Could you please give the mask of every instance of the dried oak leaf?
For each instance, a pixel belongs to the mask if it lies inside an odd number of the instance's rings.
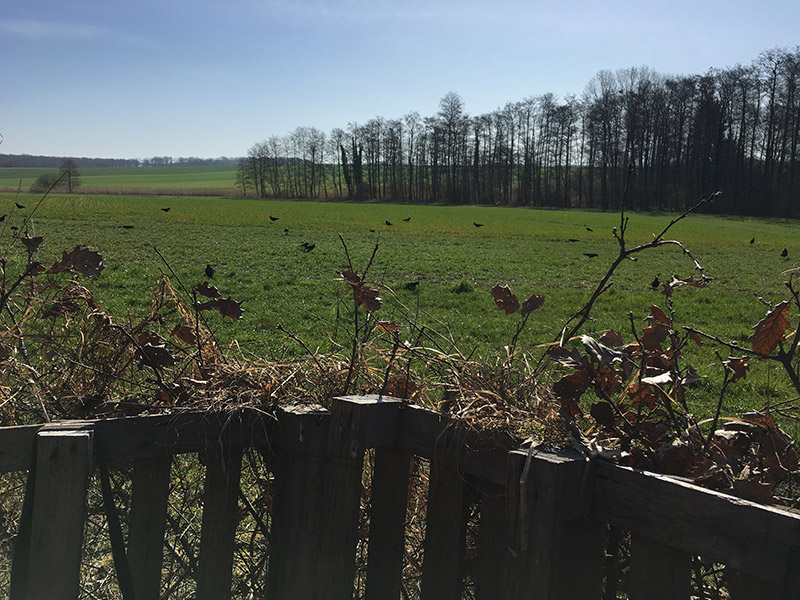
[[[550,346],[546,352],[547,356],[552,360],[568,368],[580,368],[586,366],[587,363],[585,358],[581,355],[577,349],[568,350],[561,346]]]
[[[27,237],[21,238],[20,240],[25,247],[30,257],[37,252],[39,248],[43,241],[43,237],[38,236],[33,238]]]
[[[598,342],[588,335],[581,335],[581,342],[584,346],[589,357],[597,366],[602,367],[610,365],[615,361],[621,361],[624,355],[619,351],[610,348]]]
[[[553,384],[553,390],[560,399],[577,399],[587,390],[591,382],[588,371],[584,369],[579,369],[568,375],[566,375]]]
[[[197,340],[196,334],[194,329],[188,326],[184,325],[178,325],[172,330],[171,335],[187,344],[193,345],[196,344]]]
[[[222,317],[228,317],[234,320],[238,320],[243,313],[240,301],[236,301],[230,298],[220,298],[218,299],[210,300],[206,302],[194,304],[195,309],[199,311],[212,310],[216,309]]]
[[[615,418],[612,407],[606,402],[600,402],[596,403],[593,403],[590,408],[590,414],[598,424],[612,430],[616,429]]]
[[[788,318],[790,310],[790,305],[788,301],[783,301],[772,310],[768,312],[764,319],[754,326],[754,332],[748,339],[752,345],[752,349],[756,352],[767,355],[771,354],[779,342],[783,340],[785,336],[785,332],[789,325]]]
[[[706,281],[700,280],[696,280],[691,276],[683,279],[673,276],[671,281],[664,283],[663,288],[663,293],[667,296],[671,296],[674,290],[680,287],[689,286],[700,288],[704,288],[708,285]]]
[[[541,295],[534,295],[529,298],[522,303],[520,311],[522,316],[525,316],[537,309],[541,307],[544,303],[545,297]]]
[[[205,281],[199,285],[195,288],[195,292],[209,298],[215,299],[221,297],[219,290],[215,287],[209,285],[207,281]]]
[[[643,329],[643,334],[640,339],[641,345],[647,350],[653,350],[660,349],[662,343],[665,341],[669,334],[669,328],[660,324],[654,324],[654,325]]]
[[[671,321],[664,311],[659,307],[655,305],[652,305],[650,314],[646,319],[650,325],[657,324],[664,325],[668,327],[671,325]]]
[[[103,258],[99,253],[90,250],[86,247],[78,245],[70,252],[62,251],[62,259],[53,264],[47,273],[59,273],[71,269],[87,277],[97,277],[104,267]]]
[[[624,345],[624,341],[620,333],[615,330],[610,329],[600,337],[598,341],[602,344],[614,348],[620,348]]]
[[[355,287],[361,285],[362,281],[359,275],[349,269],[342,272],[341,273],[343,280],[351,285]]]
[[[363,306],[367,312],[375,312],[381,308],[382,302],[381,298],[378,295],[378,290],[362,284],[354,288],[357,306]]]
[[[645,384],[634,384],[629,388],[628,392],[632,407],[640,407],[655,408],[656,404],[656,398],[651,388]]]
[[[402,376],[398,376],[396,377],[391,377],[388,381],[385,390],[386,395],[403,399],[411,399],[417,393],[417,387],[414,382]]]
[[[513,314],[521,307],[519,301],[507,285],[501,286],[498,284],[491,289],[491,294],[493,297],[497,306],[507,314]]]
[[[396,322],[392,321],[376,321],[374,326],[392,334],[401,331],[401,327]]]
[[[162,368],[171,366],[182,360],[182,357],[168,349],[165,345],[154,345],[147,343],[141,347],[143,362],[149,366],[156,368]]]
[[[747,372],[749,369],[749,361],[748,357],[740,357],[736,358],[732,357],[729,360],[723,361],[723,365],[729,372],[731,377],[730,381],[733,382],[746,378]]]

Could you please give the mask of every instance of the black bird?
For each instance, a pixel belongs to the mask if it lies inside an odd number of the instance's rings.
[[[25,206],[18,203],[15,203],[15,206],[19,209],[24,209],[25,207]]]
[[[7,215],[3,214],[5,215],[0,216],[0,222],[2,222],[6,219]]]
[[[784,258],[788,256],[788,249],[786,248],[784,248],[781,254],[781,257],[785,257]]]
[[[275,221],[279,220],[279,218],[277,217],[271,216],[270,214],[269,219],[274,222]]]
[[[473,224],[476,228],[480,227],[484,226],[482,225],[484,224],[480,223],[473,222]]]
[[[575,238],[571,238],[567,240],[569,241],[567,242],[577,242],[581,240]]]
[[[585,256],[589,258],[593,258],[598,256],[598,254],[594,253],[584,253],[584,257]]]
[[[306,243],[304,246],[304,250],[307,252],[311,252],[315,247],[315,244],[310,244]]]
[[[370,233],[374,233],[377,231],[374,229],[370,229],[370,231],[369,229]]]
[[[404,289],[410,291],[414,291],[417,287],[419,284],[419,280],[415,281],[409,282],[404,285]]]
[[[171,208],[172,207],[167,207],[166,208],[162,208],[160,209],[164,212],[169,212]]]
[[[19,228],[15,226],[11,226],[10,229],[14,231],[17,231],[18,229]]]
[[[655,290],[659,287],[660,284],[658,276],[657,275],[651,283],[651,287],[654,291]]]
[[[213,267],[209,264],[208,263],[205,269],[205,273],[206,277],[210,279],[214,277],[215,271]]]
[[[309,244],[309,243],[305,241],[300,244],[300,246],[302,246],[303,248],[307,248]]]
[[[754,236],[750,241],[749,243],[752,244],[754,244],[755,240]]]
[[[590,227],[585,227],[586,230],[590,232],[593,232],[593,229],[589,228]]]
[[[122,228],[125,229],[129,230],[133,228],[135,226],[131,225],[123,225]]]
[[[387,226],[391,226],[393,225],[390,221],[386,220],[385,223]]]
[[[404,218],[403,221],[405,222],[409,222],[411,219],[411,217],[407,217],[409,218]]]
[[[289,231],[289,229],[287,228],[284,229],[284,234],[287,235],[288,235]]]

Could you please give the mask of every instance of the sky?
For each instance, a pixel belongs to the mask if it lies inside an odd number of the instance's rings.
[[[0,0],[0,153],[114,158],[243,156],[252,145],[274,135],[282,136],[303,125],[327,132],[379,116],[392,120],[417,110],[423,117],[434,115],[447,92],[459,93],[469,115],[488,113],[509,103],[546,93],[579,96],[596,72],[646,66],[666,75],[689,75],[751,62],[767,49],[800,46],[800,2],[793,0],[673,0],[669,1],[573,0],[145,0]]]

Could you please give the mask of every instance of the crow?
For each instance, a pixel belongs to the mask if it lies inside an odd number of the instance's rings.
[[[473,222],[473,225],[477,228],[481,227],[484,225],[481,223]]]
[[[586,230],[590,232],[593,232],[593,229],[589,228],[590,227],[585,227]]]
[[[752,244],[754,244],[755,240],[754,236],[750,241],[749,243]]]
[[[160,209],[164,212],[169,212],[171,208],[172,207],[167,207],[166,208],[162,208]]]
[[[277,217],[271,216],[270,214],[269,219],[274,222],[275,221],[279,220],[279,218]]]
[[[785,257],[784,258],[788,256],[788,249],[786,248],[784,248],[781,254],[781,257]]]
[[[385,223],[387,226],[391,226],[393,225],[390,221],[386,220]]]
[[[411,219],[411,217],[408,217],[403,219],[404,222],[409,222]]]
[[[413,291],[417,288],[419,284],[418,280],[410,282],[409,282],[404,285],[404,289],[409,291]]]
[[[567,240],[569,241],[567,242],[577,242],[581,240],[575,238],[571,238]]]
[[[657,275],[651,283],[651,287],[654,291],[655,290],[659,287],[660,284],[658,276]]]
[[[0,222],[2,222],[6,219],[7,215],[5,214],[1,216],[0,217]]]
[[[215,271],[213,267],[209,264],[208,263],[205,269],[205,273],[206,277],[210,279],[214,277]]]
[[[131,225],[123,225],[122,228],[128,230],[133,228],[135,226]]]
[[[585,256],[589,258],[593,258],[598,256],[598,254],[594,253],[584,253],[584,257]]]
[[[306,252],[310,252],[315,248],[315,244],[313,243],[311,244],[305,244],[304,249]]]
[[[289,234],[289,230],[288,228],[284,228],[284,234],[287,235]]]
[[[15,203],[15,206],[19,209],[24,209],[25,207],[25,206],[18,203]]]

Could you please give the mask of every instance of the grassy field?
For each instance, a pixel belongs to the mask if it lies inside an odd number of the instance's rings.
[[[174,166],[170,167],[157,167],[127,168],[121,167],[99,168],[79,168],[81,179],[81,190],[87,193],[124,193],[155,192],[167,194],[174,193],[202,193],[231,194],[236,192],[235,183],[237,170],[236,166]],[[9,191],[28,191],[36,178],[45,173],[53,173],[58,169],[31,168],[0,168],[0,190]]]
[[[172,270],[187,288],[202,283],[207,262],[217,270],[212,282],[225,295],[243,301],[244,317],[236,323],[213,314],[208,318],[223,343],[236,339],[245,351],[275,359],[295,356],[304,351],[276,329],[279,323],[312,346],[326,352],[344,339],[345,318],[337,321],[337,310],[351,297],[336,275],[348,265],[339,234],[343,235],[357,271],[363,271],[375,246],[379,246],[368,280],[381,286],[384,305],[378,316],[406,325],[413,320],[450,339],[462,352],[491,360],[510,342],[518,318],[498,311],[488,291],[495,283],[508,284],[522,300],[533,293],[545,295],[545,305],[532,316],[519,344],[528,350],[554,339],[566,318],[580,307],[619,250],[610,230],[618,223],[619,215],[608,213],[481,207],[430,207],[371,204],[267,201],[221,198],[82,195],[48,196],[30,219],[29,234],[45,237],[37,259],[47,263],[81,243],[104,254],[106,269],[91,286],[104,306],[115,315],[145,312],[160,274]],[[670,237],[684,241],[714,279],[708,289],[683,288],[674,293],[676,322],[743,343],[768,309],[758,300],[779,301],[786,297],[782,272],[798,265],[800,245],[795,222],[696,215],[679,222]],[[649,287],[653,278],[686,277],[697,273],[677,247],[647,252],[620,267],[611,291],[604,295],[584,333],[599,335],[612,326],[633,342],[628,315],[632,313],[640,330],[653,303],[666,308],[665,296]],[[765,400],[784,400],[793,396],[782,373],[758,364],[730,393],[726,413],[763,406]],[[698,414],[705,414],[722,378],[712,345],[706,344],[689,358],[703,378],[696,396]],[[0,239],[14,247],[10,226],[19,226],[39,201],[39,196],[0,194],[0,213],[9,215],[0,227]],[[674,215],[633,214],[630,222],[628,244],[649,241]],[[415,291],[404,290],[405,283],[420,281]],[[301,242],[316,244],[312,252],[303,251]]]

